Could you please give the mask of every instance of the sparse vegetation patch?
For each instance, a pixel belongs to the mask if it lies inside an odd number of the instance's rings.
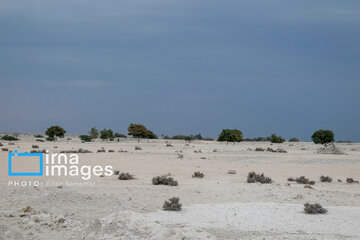
[[[153,185],[162,185],[177,186],[178,184],[178,182],[171,177],[169,176],[164,175],[162,176],[158,176],[153,178],[152,181]]]
[[[314,185],[315,183],[315,181],[312,181],[307,178],[306,178],[303,176],[302,176],[298,178],[297,177],[295,181],[300,184],[305,184]]]
[[[193,172],[195,173],[191,176],[194,178],[203,178],[204,176],[204,174],[199,171],[195,171],[197,172]]]
[[[264,184],[272,183],[272,179],[268,177],[265,177],[263,173],[261,174],[257,174],[254,172],[250,172],[248,173],[247,182],[250,183],[254,183],[258,182]]]
[[[174,211],[180,211],[182,206],[183,205],[179,203],[179,198],[174,197],[168,200],[168,201],[166,200],[163,205],[163,209],[165,210]]]
[[[315,203],[316,204],[305,203],[304,205],[304,209],[305,213],[310,214],[324,214],[328,211],[320,205],[321,204]]]

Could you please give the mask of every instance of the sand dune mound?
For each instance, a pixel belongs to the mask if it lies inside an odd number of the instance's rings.
[[[323,154],[329,154],[342,155],[345,153],[343,152],[337,147],[336,147],[334,143],[332,143],[330,144],[320,148],[317,152]]]

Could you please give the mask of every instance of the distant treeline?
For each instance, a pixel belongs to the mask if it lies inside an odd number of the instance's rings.
[[[205,137],[205,138],[200,134],[194,135],[192,134],[188,136],[184,135],[176,135],[171,137],[167,136],[163,136],[163,139],[167,139],[180,140],[192,141],[193,140],[201,140],[214,141],[214,139],[212,138]]]
[[[273,143],[282,143],[286,141],[283,137],[273,134],[269,137],[243,138],[243,134],[241,130],[237,129],[223,129],[216,140],[222,142],[229,142],[254,141],[258,142],[265,141]],[[100,139],[114,141],[115,138],[124,138],[128,137],[124,134],[118,133],[114,133],[112,129],[104,129],[100,131],[96,128],[92,127],[87,135],[81,135],[79,136],[82,142],[90,142],[100,137]],[[143,125],[131,123],[128,128],[128,135],[129,135],[135,138],[152,139],[158,139],[157,135]],[[327,144],[335,142],[333,131],[320,129],[313,133],[311,138],[315,144]],[[51,141],[56,141],[56,138],[62,138],[66,135],[66,130],[59,126],[50,126],[45,133],[48,137],[44,140]],[[200,133],[195,135],[176,135],[171,137],[162,135],[162,139],[186,140],[185,141],[201,140],[214,141],[214,138],[204,138]],[[18,140],[19,133],[14,133],[11,135],[0,136],[0,140],[14,141]],[[41,138],[45,138],[41,135],[33,135],[37,138],[36,141],[44,142]],[[295,138],[290,138],[288,142],[299,142],[299,139]],[[339,141],[337,142],[350,143],[350,141]]]

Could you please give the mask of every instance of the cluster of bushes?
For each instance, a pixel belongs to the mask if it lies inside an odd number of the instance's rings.
[[[263,184],[272,183],[272,179],[268,177],[265,177],[263,173],[261,174],[257,174],[254,172],[250,172],[248,173],[247,182],[250,183],[256,183],[258,182]]]
[[[328,176],[321,176],[320,179],[321,182],[332,182],[332,178]]]
[[[77,149],[79,150],[63,150],[59,152],[61,153],[91,153],[93,152],[82,148]]]
[[[114,139],[114,135],[112,129],[104,129],[100,131],[100,138],[103,140],[109,139],[110,141]]]
[[[295,178],[288,178],[288,181],[295,181],[300,184],[305,184],[314,185],[315,183],[315,181],[310,180],[304,176],[302,176],[298,178],[293,179]]]
[[[306,203],[304,205],[305,208],[304,209],[305,213],[310,214],[323,214],[327,212],[328,211],[319,204],[317,203],[314,204]]]
[[[153,178],[152,181],[153,185],[162,185],[177,186],[178,184],[178,182],[171,177],[169,176],[164,175],[162,176],[158,176]]]
[[[244,141],[250,141],[263,142],[263,141],[265,142],[269,142],[271,140],[270,137],[259,137],[255,138],[245,138]]]
[[[188,136],[184,135],[176,135],[170,138],[171,137],[165,136],[164,139],[184,140],[188,141],[199,140],[204,140],[204,139],[200,133],[196,135],[194,135],[192,134]]]

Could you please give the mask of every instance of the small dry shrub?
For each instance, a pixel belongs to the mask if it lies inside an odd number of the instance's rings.
[[[167,142],[166,147],[173,147],[173,145],[169,143],[168,144]]]
[[[346,182],[351,184],[352,183],[359,183],[359,181],[357,181],[352,178],[348,178],[347,177]]]
[[[9,151],[8,148],[2,148],[2,151]]]
[[[10,141],[8,145],[15,145],[15,144],[11,142]]]
[[[307,178],[306,178],[303,176],[302,176],[298,178],[297,177],[295,181],[300,184],[307,184],[314,185],[315,183],[315,181],[312,181]]]
[[[105,153],[105,150],[104,149],[101,149],[97,150],[97,153]]]
[[[254,172],[250,172],[248,173],[247,182],[250,183],[254,183],[259,182],[263,184],[272,183],[272,179],[268,177],[265,177],[263,173],[261,174],[257,174]]]
[[[197,172],[193,172],[195,173],[191,176],[194,178],[203,178],[204,176],[204,174],[199,171],[195,171]]]
[[[119,177],[117,178],[120,180],[133,180],[134,179],[133,175],[132,175],[128,173],[120,173]]]
[[[113,150],[108,150],[108,152],[116,152]]]
[[[310,214],[323,214],[327,212],[328,211],[319,204],[317,203],[314,204],[306,203],[304,204],[305,208],[304,209],[305,213]]]
[[[257,151],[265,151],[265,149],[258,147],[254,150]]]
[[[320,179],[321,182],[332,182],[332,178],[328,176],[321,176]]]
[[[3,145],[0,141],[0,146],[4,146]]]
[[[295,181],[295,179],[291,177],[286,180],[290,181]]]
[[[78,148],[78,153],[91,153],[93,152],[85,149],[80,148],[79,150]]]
[[[171,177],[169,176],[164,175],[162,176],[158,176],[153,178],[152,181],[153,185],[162,185],[177,186],[178,184],[178,182]]]
[[[142,150],[142,148],[138,146],[135,146],[135,150]]]
[[[178,152],[177,157],[177,158],[181,158],[180,159],[184,158],[183,154],[179,154]]]
[[[167,202],[167,200],[164,202],[163,207],[164,210],[175,211],[180,211],[182,206],[183,205],[179,203],[179,198],[173,197],[174,198],[170,198]]]

